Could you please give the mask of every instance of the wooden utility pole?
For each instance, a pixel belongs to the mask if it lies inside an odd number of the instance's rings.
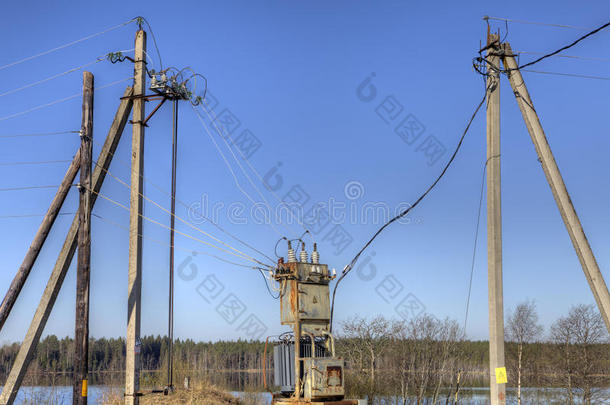
[[[487,222],[488,276],[489,333],[490,373],[490,393],[491,405],[505,405],[505,385],[501,379],[497,379],[497,373],[503,371],[505,376],[503,298],[502,253],[502,239],[500,151],[500,74],[497,68],[501,59],[496,55],[498,46],[491,46],[495,43],[499,44],[499,36],[494,34],[488,34],[488,44],[487,59],[489,63],[487,67],[487,85],[488,89],[487,110]]]
[[[68,169],[48,210],[18,270],[0,306],[0,330],[1,330],[9,315],[24,285],[52,227],[59,213],[65,199],[73,184],[75,178],[80,166],[80,148]]]
[[[141,29],[136,32],[134,62],[134,81],[132,127],[131,191],[130,196],[130,230],[128,280],[128,298],[126,347],[125,405],[136,405],[140,402],[137,394],[139,390],[141,303],[142,263],[142,236],[143,181],[142,177],[143,167],[144,141],[144,99],[146,79],[145,57],[146,47],[146,33]]]
[[[608,331],[610,332],[610,295],[608,289],[574,207],[556,162],[526,86],[511,49],[510,44],[505,43],[502,61],[508,73],[509,80],[527,128],[533,142],[547,180],[551,188],[555,200],[573,245]]]
[[[0,405],[10,405],[14,401],[29,364],[35,352],[36,348],[71,262],[77,246],[77,236],[79,225],[78,213],[74,219],[69,230],[64,243],[35,313],[0,395]],[[109,168],[111,162],[132,108],[132,87],[127,87],[97,161],[97,165],[93,172],[92,181],[93,193],[91,197],[91,207],[93,207],[106,175],[105,169]]]
[[[80,136],[81,140],[80,154],[81,158],[78,218],[79,216],[77,269],[74,358],[73,387],[73,405],[86,405],[88,390],[88,356],[89,322],[90,261],[91,243],[91,177],[93,122],[94,88],[94,78],[92,73],[85,71],[83,77],[82,123]]]

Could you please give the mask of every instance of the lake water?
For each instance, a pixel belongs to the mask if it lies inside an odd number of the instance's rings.
[[[68,405],[72,403],[72,386],[60,386],[58,387],[22,387],[19,391],[15,404],[20,405],[40,404],[49,405]],[[563,390],[554,388],[524,388],[522,391],[523,405],[550,404],[564,404]],[[489,403],[488,397],[489,393],[489,388],[462,388],[460,395],[462,405],[484,405]],[[100,404],[105,392],[113,388],[106,386],[89,386],[89,404]],[[402,403],[396,398],[383,398],[375,401],[374,405],[397,405]],[[507,389],[507,404],[516,405],[515,389]],[[268,404],[272,403],[270,393],[264,392],[255,395]],[[252,393],[232,392],[236,396],[243,396],[251,397]],[[606,389],[603,393],[610,398],[610,390]],[[606,404],[610,402],[600,401],[595,404]],[[439,404],[445,404],[444,397]]]

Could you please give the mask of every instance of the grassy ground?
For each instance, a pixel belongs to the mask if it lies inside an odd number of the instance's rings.
[[[241,400],[209,383],[201,382],[196,384],[193,388],[188,390],[180,389],[170,395],[156,394],[151,394],[141,397],[140,402],[141,405],[193,405],[197,404],[212,405],[256,405],[260,403],[258,398],[249,398],[249,396]],[[121,392],[117,391],[108,392],[102,400],[102,405],[121,405],[125,403]]]

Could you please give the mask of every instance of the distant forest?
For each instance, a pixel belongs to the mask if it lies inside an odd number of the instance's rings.
[[[396,321],[379,316],[371,319],[356,316],[340,323],[341,331],[335,342],[337,352],[346,362],[345,386],[348,395],[372,399],[379,396],[392,396],[419,403],[430,397],[435,404],[443,397],[447,403],[467,387],[480,387],[489,385],[489,345],[487,341],[464,340],[461,326],[452,319],[440,320],[431,315],[423,314],[407,321]],[[610,345],[603,319],[593,306],[575,305],[567,315],[558,319],[546,334],[539,324],[534,302],[526,302],[518,305],[506,320],[505,362],[509,388],[514,386],[520,399],[521,387],[553,387],[569,403],[595,404],[610,400]],[[197,342],[190,340],[175,340],[174,345],[174,385],[180,385],[185,376],[208,381],[228,390],[262,390],[266,379],[268,387],[273,387],[273,343],[269,344],[265,357],[265,341],[238,341]],[[67,337],[60,339],[52,335],[44,338],[39,344],[23,385],[69,385],[73,364],[73,340]],[[92,384],[123,386],[125,360],[125,341],[121,338],[107,339],[90,339],[90,380]],[[141,384],[143,388],[163,387],[167,380],[168,338],[159,336],[146,336],[141,339]],[[19,343],[0,347],[0,378],[4,381],[19,350]]]
[[[262,373],[265,342],[239,340],[235,341],[195,342],[191,340],[175,340],[174,345],[175,368],[183,372],[200,373],[224,371],[258,373]],[[73,339],[67,337],[60,339],[50,334],[39,342],[35,357],[28,370],[29,380],[36,384],[48,384],[51,376],[69,375],[72,371]],[[90,370],[93,376],[97,373],[101,374],[100,381],[104,381],[103,375],[114,372],[120,377],[124,370],[125,360],[125,342],[123,338],[97,339],[92,338],[89,345],[90,351]],[[459,367],[468,377],[463,382],[471,386],[487,385],[488,381],[487,375],[489,354],[487,341],[462,341],[456,343],[455,352],[458,356]],[[545,382],[545,373],[555,362],[561,348],[553,343],[531,343],[525,345],[524,351],[528,353],[527,370],[524,385],[539,385]],[[141,339],[142,343],[141,351],[142,369],[145,373],[159,373],[162,381],[167,367],[167,338],[159,336],[146,336]],[[0,347],[0,377],[3,384],[19,350],[19,343],[14,343]],[[352,356],[349,352],[355,339],[337,339],[337,349],[343,357],[351,360]],[[595,371],[610,374],[610,344],[599,344],[596,353],[605,355],[603,362],[607,365],[607,369]],[[391,368],[392,350],[382,352],[376,366],[380,370]],[[273,365],[273,350],[270,343],[267,355],[267,369],[272,377]],[[517,350],[515,344],[507,343],[506,349],[508,357]],[[355,361],[348,361],[348,367],[355,366]],[[414,346],[412,352],[417,350]]]

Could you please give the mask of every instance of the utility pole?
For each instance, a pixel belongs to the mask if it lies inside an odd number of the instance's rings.
[[[551,150],[547,139],[522,76],[512,52],[510,44],[504,43],[502,62],[508,72],[509,80],[527,128],[533,142],[547,180],[551,188],[555,200],[580,262],[601,314],[610,333],[610,295],[608,289],[583,229]]]
[[[141,305],[142,263],[142,236],[143,181],[142,177],[143,167],[144,141],[144,99],[146,79],[145,53],[146,49],[146,33],[140,28],[136,34],[135,42],[132,131],[131,185],[130,204],[130,224],[128,286],[128,301],[126,347],[125,405],[137,405],[139,401],[138,394],[139,388]]]
[[[0,330],[1,330],[11,311],[24,285],[52,227],[59,213],[65,199],[72,186],[81,163],[80,148],[69,167],[45,216],[42,221],[34,238],[0,306]]]
[[[36,348],[65,277],[77,247],[77,237],[79,224],[78,213],[73,220],[63,245],[27,332],[22,342],[12,367],[6,380],[0,396],[0,405],[9,405],[13,403],[30,362],[35,354]],[[121,137],[132,107],[132,88],[128,87],[125,91],[122,99],[97,160],[96,167],[93,171],[91,205],[93,207],[97,198],[97,193],[101,188],[106,174],[105,170],[109,167]]]
[[[74,359],[73,386],[73,405],[86,405],[88,390],[88,356],[89,322],[90,261],[91,243],[91,177],[93,121],[94,87],[94,78],[92,73],[85,71],[83,75],[83,94],[80,156],[81,158],[79,196],[79,213],[77,271]]]
[[[505,381],[498,377],[498,373],[505,376],[503,299],[502,250],[501,184],[500,133],[500,74],[497,68],[501,59],[497,55],[497,48],[499,44],[499,35],[488,33],[487,52],[487,58],[489,62],[487,68],[487,86],[488,90],[487,109],[487,228],[488,272],[489,337],[490,383],[490,395],[491,405],[505,405],[506,401],[505,388]]]
[[[171,191],[171,205],[170,228],[170,241],[169,264],[169,300],[168,323],[168,362],[167,391],[173,391],[173,342],[174,312],[174,252],[175,228],[176,184],[177,156],[177,150],[178,146],[177,142],[178,128],[178,99],[173,99],[173,115],[172,138],[172,168]]]

